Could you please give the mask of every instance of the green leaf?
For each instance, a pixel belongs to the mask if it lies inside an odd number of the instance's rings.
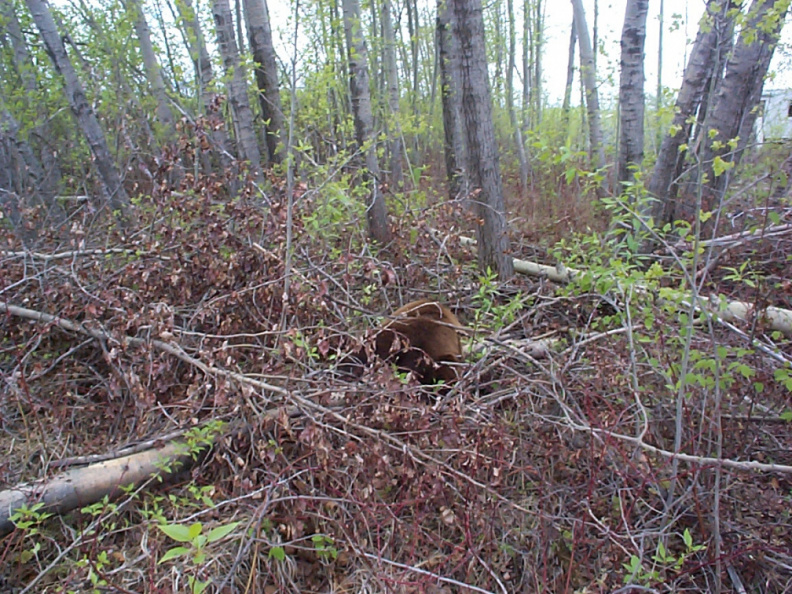
[[[193,594],[202,594],[208,585],[209,581],[203,581],[199,580],[193,576],[189,576],[188,580]]]
[[[168,525],[162,525],[158,526],[159,529],[172,539],[178,542],[190,542],[192,539],[189,528],[183,525],[177,524],[170,524]]]
[[[163,556],[158,562],[159,565],[165,562],[185,555],[189,553],[190,549],[183,547],[174,547],[166,552]]]
[[[202,524],[199,522],[197,522],[192,524],[189,528],[189,534],[190,540],[194,539],[200,535],[202,531]]]
[[[214,528],[208,533],[207,538],[207,542],[211,543],[219,540],[223,538],[235,530],[240,523],[241,522],[234,522],[227,525]]]
[[[268,555],[269,558],[273,558],[280,562],[284,561],[286,557],[284,548],[279,546],[275,546],[270,549]]]
[[[725,161],[719,156],[716,156],[713,161],[713,171],[716,177],[718,177],[728,170],[734,167],[734,163]]]

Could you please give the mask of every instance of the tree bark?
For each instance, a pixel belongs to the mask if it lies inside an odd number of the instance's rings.
[[[218,96],[211,87],[214,77],[212,61],[207,49],[200,23],[190,0],[177,0],[175,3],[184,26],[187,30],[185,37],[188,43],[188,50],[194,65],[198,84],[199,101],[204,113],[208,116],[218,101]],[[207,132],[213,143],[219,157],[219,161],[223,168],[227,167],[230,161],[228,137],[225,130],[222,126],[210,126]],[[202,151],[201,156],[204,173],[209,174],[211,170],[211,160],[207,151]]]
[[[529,171],[529,167],[522,135],[522,131],[518,121],[514,103],[514,90],[513,83],[516,55],[516,31],[513,0],[507,0],[507,8],[509,43],[509,52],[507,70],[505,82],[506,86],[506,103],[511,125],[514,132],[514,140],[519,164],[520,188],[521,199],[525,200],[527,196]]]
[[[544,6],[541,0],[533,0],[535,13],[534,20],[534,30],[532,48],[534,72],[533,78],[532,93],[534,108],[534,120],[537,126],[541,123],[543,107],[542,102],[542,87],[542,47],[544,43]]]
[[[117,213],[123,225],[131,221],[131,215],[129,198],[123,186],[120,174],[110,154],[103,131],[96,116],[87,99],[76,72],[66,52],[62,37],[59,33],[49,8],[45,0],[25,0],[44,42],[46,50],[56,69],[63,79],[68,102],[86,139],[104,186],[107,200],[112,210]]]
[[[257,180],[262,181],[261,156],[254,128],[253,117],[248,98],[247,89],[243,68],[240,63],[237,45],[234,32],[234,25],[229,0],[213,0],[212,10],[215,23],[218,46],[222,58],[227,79],[227,85],[229,100],[232,110],[239,156],[250,163],[251,172]]]
[[[55,198],[61,177],[60,167],[56,155],[60,152],[54,149],[53,142],[55,137],[50,125],[48,115],[38,110],[38,123],[30,132],[27,140],[23,137],[19,124],[0,99],[0,105],[4,131],[9,137],[11,143],[24,161],[26,170],[25,174],[33,185],[30,195],[34,204],[42,204],[48,211],[53,223],[58,226],[65,222],[67,214]],[[32,97],[38,96],[38,83],[34,74],[35,65],[24,40],[21,25],[17,17],[13,3],[9,0],[0,0],[0,13],[5,20],[0,26],[0,31],[11,47],[13,66],[26,92]]]
[[[419,63],[418,32],[419,26],[418,19],[417,0],[405,0],[406,9],[408,20],[408,27],[411,61],[412,89],[412,100],[413,114],[417,116],[417,101],[419,90]]]
[[[0,204],[5,204],[15,216],[10,219],[20,236],[28,244],[35,240],[40,226],[37,219],[33,225],[27,225],[24,209],[20,210],[12,202],[15,194],[21,197],[25,206],[41,205],[46,215],[39,220],[50,224],[54,227],[59,227],[67,221],[66,213],[56,199],[54,186],[50,184],[39,159],[30,145],[22,136],[20,124],[7,109],[0,97],[0,137],[5,155],[5,163],[0,163],[0,169],[4,169],[0,178],[0,193],[6,193],[0,200]]]
[[[678,164],[680,147],[689,141],[691,127],[688,120],[696,114],[718,62],[718,52],[722,50],[725,41],[731,38],[733,19],[728,6],[724,6],[721,0],[708,0],[705,15],[690,54],[676,102],[675,113],[669,133],[664,136],[647,189],[655,199],[648,212],[653,218],[656,224],[662,225],[673,220],[675,213],[675,180]]]
[[[460,66],[462,86],[462,109],[468,149],[468,167],[473,197],[480,222],[477,231],[479,268],[484,272],[488,269],[496,271],[500,279],[509,279],[514,273],[512,258],[508,253],[507,227],[497,145],[492,117],[491,95],[487,73],[486,51],[481,0],[449,0],[453,15],[454,30],[460,43]]]
[[[446,171],[449,184],[449,196],[451,200],[466,199],[468,193],[466,164],[466,151],[461,109],[461,84],[459,68],[459,46],[452,30],[452,16],[447,0],[437,0],[437,40],[441,81],[441,96],[443,108],[444,148]]]
[[[388,225],[385,201],[380,186],[380,174],[376,146],[376,140],[373,129],[373,116],[371,103],[366,45],[362,35],[359,0],[343,0],[343,16],[349,63],[350,90],[357,143],[365,156],[366,176],[370,192],[366,212],[368,231],[371,238],[383,245],[391,241],[391,233]]]
[[[730,176],[728,168],[719,176],[713,168],[713,162],[717,157],[734,166],[738,164],[753,130],[765,78],[790,4],[790,0],[754,0],[748,12],[748,19],[742,30],[725,68],[725,73],[716,90],[712,108],[708,111],[702,130],[699,159],[705,171],[703,201],[703,209],[712,209],[720,203],[727,188]]]
[[[255,70],[259,101],[265,126],[266,140],[270,160],[275,163],[282,163],[284,154],[284,148],[282,140],[284,138],[285,122],[281,101],[278,72],[277,56],[274,49],[268,8],[266,0],[244,0],[244,8],[247,19],[249,40],[254,60],[256,64]]]
[[[581,78],[585,92],[589,129],[590,149],[590,158],[595,169],[602,170],[605,166],[605,158],[603,140],[600,122],[600,111],[593,52],[583,7],[582,0],[571,0],[573,7],[575,24],[577,32],[580,54]]]
[[[646,23],[649,0],[627,0],[626,11],[621,40],[621,71],[619,105],[620,126],[619,153],[617,168],[617,183],[632,181],[635,168],[641,165],[644,153],[644,111],[645,105],[644,82],[644,52],[646,33]]]
[[[532,49],[531,10],[524,4],[523,9],[522,55],[522,87],[521,110],[522,127],[524,132],[527,133],[531,126],[531,103],[533,80],[534,65]]]
[[[144,67],[148,81],[157,104],[156,112],[157,118],[166,130],[167,135],[171,136],[175,133],[173,113],[168,103],[166,87],[154,48],[151,41],[149,26],[146,21],[141,0],[127,0],[127,9],[133,17],[135,30],[137,35]]]
[[[0,538],[16,528],[10,518],[18,509],[34,502],[42,502],[44,506],[41,511],[57,514],[65,514],[79,507],[86,506],[107,497],[112,498],[122,495],[128,485],[139,485],[148,481],[156,484],[193,466],[195,461],[189,454],[190,446],[183,442],[170,442],[160,447],[83,467],[74,468],[48,479],[16,486],[0,492]],[[153,475],[160,478],[152,481]]]
[[[564,123],[563,128],[565,141],[569,134],[569,115],[571,104],[571,99],[574,77],[575,49],[577,40],[577,35],[576,26],[573,13],[568,50],[567,76],[562,107],[563,119]]]
[[[390,115],[389,119],[392,123],[388,135],[390,159],[390,179],[391,185],[395,190],[403,185],[401,130],[399,125],[400,97],[397,68],[395,39],[391,14],[392,8],[390,0],[384,0],[382,5],[383,51],[383,61],[388,92],[388,101],[390,109]]]

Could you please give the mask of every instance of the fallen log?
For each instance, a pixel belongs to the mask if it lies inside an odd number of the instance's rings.
[[[39,512],[63,514],[96,502],[107,496],[112,499],[123,494],[122,488],[131,485],[138,486],[154,476],[165,479],[190,467],[194,463],[188,444],[179,441],[138,453],[80,468],[75,468],[51,478],[24,484],[0,492],[0,537],[9,533],[16,528],[10,518],[22,507],[30,507],[39,502],[45,504]]]
[[[724,308],[716,308],[717,300],[699,296],[698,300],[697,309],[704,309],[723,320],[729,322],[749,322],[756,316],[762,317],[766,320],[768,328],[780,332],[788,337],[792,337],[792,311],[772,306],[768,306],[763,309],[758,309],[752,304],[745,302],[737,301],[727,302]],[[565,284],[569,282],[576,276],[581,274],[580,270],[558,266],[550,266],[522,260],[514,259],[514,268],[517,273],[546,278],[556,283]],[[476,249],[476,241],[470,238],[460,236],[460,244]],[[691,296],[684,296],[683,301],[689,300]]]

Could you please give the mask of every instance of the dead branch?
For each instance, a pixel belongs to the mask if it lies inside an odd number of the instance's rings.
[[[72,469],[53,478],[25,484],[0,492],[0,537],[14,530],[14,525],[10,518],[19,508],[41,502],[45,504],[43,511],[60,514],[97,502],[106,496],[113,497],[122,493],[121,488],[130,485],[138,485],[154,475],[166,478],[191,466],[193,461],[184,442],[172,442],[162,447],[85,467]]]
[[[62,329],[87,335],[97,340],[120,343],[125,346],[132,345],[150,345],[160,350],[173,355],[185,362],[198,368],[210,375],[217,375],[236,380],[261,389],[284,395],[288,393],[285,389],[226,370],[212,367],[189,355],[177,343],[170,343],[158,340],[148,340],[131,337],[115,337],[101,330],[89,327],[84,323],[80,324],[64,318],[8,304],[0,300],[0,313],[5,312],[11,315],[55,325]]]

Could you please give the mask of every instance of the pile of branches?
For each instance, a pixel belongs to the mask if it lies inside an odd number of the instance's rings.
[[[61,520],[32,514],[0,543],[4,583],[28,592],[101,587],[130,592],[178,591],[205,582],[216,591],[401,592],[629,591],[628,583],[656,591],[764,586],[765,591],[785,592],[792,583],[788,504],[792,433],[780,416],[790,396],[773,382],[773,365],[760,353],[746,354],[743,362],[756,371],[731,385],[716,416],[708,406],[711,386],[692,386],[680,412],[673,407],[673,387],[635,363],[631,332],[598,330],[595,321],[613,313],[599,295],[563,295],[545,281],[518,280],[507,289],[482,293],[472,258],[453,233],[460,214],[444,206],[404,215],[395,245],[375,256],[358,237],[331,247],[305,229],[311,199],[297,197],[291,218],[286,201],[274,197],[265,210],[247,202],[215,201],[211,192],[187,193],[155,200],[135,235],[101,231],[76,214],[66,246],[46,236],[36,248],[6,244],[0,263],[0,378],[2,382],[0,484],[9,487],[55,478],[67,468],[172,442],[192,443],[196,429],[209,431],[211,447],[182,452],[179,468],[158,468],[166,482],[142,480],[134,491],[122,489],[124,473],[106,501],[78,506]],[[470,355],[464,376],[454,387],[428,388],[380,363],[353,379],[334,372],[338,356],[394,305],[429,295],[452,306],[470,330]],[[692,346],[701,350],[739,339],[722,332],[697,335]],[[678,363],[660,340],[641,347],[670,367]],[[184,543],[174,539],[172,527],[198,525]],[[677,323],[666,310],[657,307],[658,325]],[[184,546],[180,560],[168,560],[176,546]],[[539,340],[551,341],[553,350],[535,348]],[[215,539],[195,540],[215,528]]]

